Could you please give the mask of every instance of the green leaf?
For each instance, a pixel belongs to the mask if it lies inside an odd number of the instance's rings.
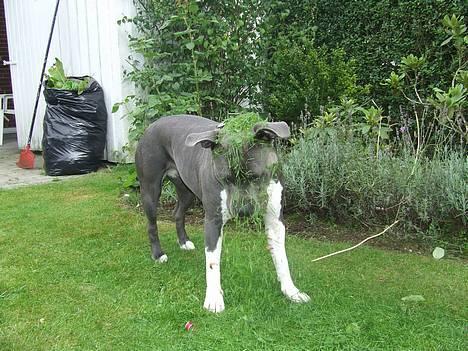
[[[66,77],[64,71],[62,62],[57,58],[55,58],[55,62],[53,66],[48,70],[49,77],[48,78],[52,84],[62,84],[66,81]]]
[[[441,46],[445,46],[446,45],[451,41],[453,37],[451,35],[450,37],[443,41],[441,45]]]
[[[89,84],[89,78],[79,79],[66,77],[63,67],[62,63],[57,57],[53,66],[49,68],[48,72],[47,81],[47,87],[56,89],[60,89],[74,91],[81,95],[87,88]]]
[[[190,50],[193,50],[195,46],[194,42],[190,42],[186,44],[185,43],[186,48]]]
[[[136,187],[139,185],[138,182],[137,177],[135,172],[132,172],[128,174],[128,176],[124,180],[122,185],[123,185],[124,188],[131,188]]]
[[[361,132],[362,134],[366,134],[369,133],[369,132],[371,128],[371,126],[369,125],[365,125],[361,127]]]
[[[148,98],[148,106],[150,107],[154,107],[161,104],[161,96],[157,95],[149,95]]]
[[[168,27],[171,23],[171,21],[167,20],[159,27],[159,30],[162,30]]]
[[[197,13],[199,9],[197,4],[193,2],[189,5],[189,9],[188,7],[189,12],[193,14]]]
[[[384,139],[388,139],[389,137],[388,132],[385,130],[380,130],[380,134],[379,132],[380,138]]]
[[[432,254],[435,259],[438,260],[444,257],[445,255],[445,251],[444,249],[440,247],[436,247],[433,251],[433,253]]]
[[[120,107],[120,103],[115,103],[112,108],[112,113],[116,113],[119,109]]]
[[[88,87],[89,83],[89,82],[88,78],[84,78],[86,79],[78,80],[74,83],[76,83],[72,88],[72,90],[76,90],[78,95],[82,94]]]

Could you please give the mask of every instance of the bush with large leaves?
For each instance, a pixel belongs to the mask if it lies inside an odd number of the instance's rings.
[[[257,28],[265,16],[261,0],[244,0],[235,2],[206,0],[200,1],[191,0],[179,1],[149,0],[134,0],[138,12],[134,18],[123,18],[122,21],[131,21],[135,24],[138,34],[130,38],[130,45],[134,52],[130,60],[133,69],[127,73],[128,78],[133,81],[139,90],[138,97],[133,98],[136,108],[130,113],[133,120],[132,139],[136,139],[150,122],[163,115],[181,113],[196,113],[218,119],[224,119],[229,112],[236,112],[244,102],[249,100],[257,84],[258,76],[256,72],[258,65],[255,57],[259,56],[259,44]]]
[[[136,25],[137,34],[129,39],[134,53],[130,59],[132,67],[127,76],[139,89],[138,95],[130,98],[136,106],[129,112],[132,121],[131,139],[136,140],[149,123],[163,115],[179,113],[195,113],[221,120],[247,106],[253,109],[270,113],[276,118],[297,120],[308,104],[316,113],[322,105],[354,90],[355,77],[352,72],[352,66],[344,61],[342,50],[317,50],[313,48],[315,3],[296,0],[292,2],[256,0],[223,1],[205,0],[183,0],[172,2],[161,0],[134,0],[138,12],[134,18],[124,18],[120,21],[131,21]],[[290,102],[293,106],[287,107]]]

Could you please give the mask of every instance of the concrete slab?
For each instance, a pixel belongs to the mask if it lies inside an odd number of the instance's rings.
[[[43,168],[43,159],[40,154],[36,154],[35,165],[35,169],[24,169],[17,167],[16,163],[19,158],[20,151],[17,143],[15,134],[4,134],[4,144],[0,146],[0,189],[14,188],[21,186],[51,182],[51,181],[69,179],[77,177],[78,176],[67,176],[53,177],[45,175]]]

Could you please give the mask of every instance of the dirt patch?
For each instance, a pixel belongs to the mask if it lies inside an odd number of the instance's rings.
[[[443,238],[435,239],[431,237],[417,237],[413,234],[406,233],[396,226],[383,235],[368,241],[364,245],[402,252],[430,255],[436,246],[440,246],[444,248],[446,252],[446,257],[468,260],[466,238],[458,237],[454,234],[450,241]],[[311,238],[323,241],[342,242],[349,242],[351,246],[360,242],[369,237],[379,233],[384,230],[386,226],[377,225],[373,226],[359,226],[351,224],[337,224],[325,221],[326,220],[316,219],[311,223],[304,220],[304,216],[297,214],[290,214],[285,216],[285,223],[289,232],[307,238]]]
[[[351,246],[358,243],[367,238],[380,232],[385,229],[385,226],[358,226],[350,224],[338,224],[325,221],[326,220],[316,219],[312,222],[304,220],[305,216],[300,214],[287,214],[284,219],[288,235],[296,235],[306,238],[323,241],[342,242],[348,242]],[[405,233],[398,229],[392,228],[386,233],[379,237],[366,242],[364,245],[395,251],[425,255],[430,255],[434,247],[438,245],[442,246],[447,251],[448,257],[454,257],[467,260],[466,249],[462,244],[456,245],[445,243],[439,244],[431,239],[424,240],[416,238]],[[196,206],[187,211],[186,223],[192,225],[203,225],[203,211],[201,207]],[[158,209],[158,219],[162,221],[175,221],[172,212],[176,205],[164,204]],[[140,206],[135,204],[134,202],[130,205],[124,201],[125,207],[141,212],[143,212]]]
[[[290,232],[303,237],[324,241],[341,242],[348,242],[351,244],[356,244],[371,236],[379,233],[384,230],[386,226],[361,227],[331,223],[321,220],[315,220],[312,224],[298,218],[298,215],[289,215],[285,217],[286,227]],[[405,239],[402,234],[392,228],[391,230],[381,236],[366,242],[366,245],[387,249],[413,253],[422,254],[426,254],[430,252],[430,246],[426,243],[417,241],[413,239]]]

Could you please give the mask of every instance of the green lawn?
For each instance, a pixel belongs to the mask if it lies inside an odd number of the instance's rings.
[[[312,297],[311,304],[293,305],[281,295],[263,234],[239,232],[228,228],[224,242],[222,272],[226,311],[216,316],[202,309],[205,284],[202,226],[189,226],[191,237],[197,247],[193,252],[181,251],[177,245],[174,225],[170,222],[160,222],[161,241],[169,259],[167,265],[154,264],[150,257],[143,216],[127,209],[120,203],[116,172],[105,171],[75,180],[0,192],[0,350],[320,350],[467,350],[468,288],[468,271],[462,261],[436,260],[429,257],[392,252],[366,247],[316,263],[310,263],[311,259],[348,246],[349,243],[327,243],[290,236],[286,242],[293,275],[298,286]],[[409,295],[424,295],[425,302],[405,302],[400,299]],[[191,332],[184,331],[184,325],[190,319],[195,327]]]

